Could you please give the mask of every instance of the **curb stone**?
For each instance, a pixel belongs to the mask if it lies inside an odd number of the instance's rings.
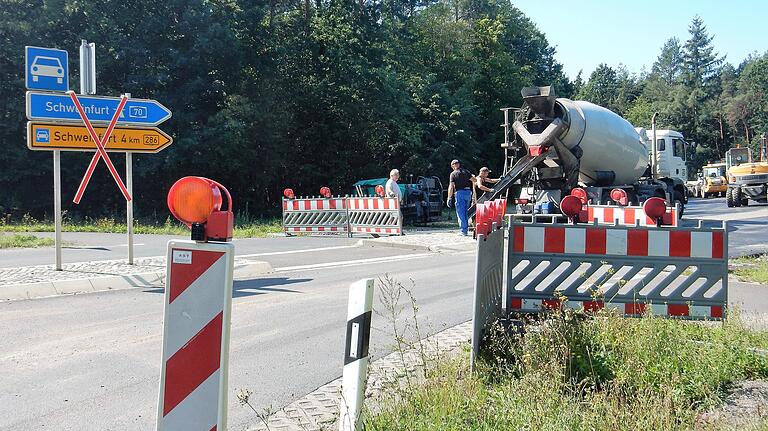
[[[0,301],[32,299],[65,295],[78,294],[137,288],[151,288],[164,287],[166,273],[163,269],[132,274],[112,275],[67,279],[30,283],[0,285]],[[234,279],[244,279],[272,273],[274,268],[266,261],[245,261],[236,259],[234,270]]]
[[[255,417],[253,419],[254,425],[247,427],[246,431],[326,431],[338,429],[337,421],[340,409],[342,378],[338,378],[320,387],[303,397],[290,403],[266,418],[266,424]],[[419,352],[414,348],[404,352],[403,359],[398,352],[391,353],[370,363],[365,397],[368,410],[372,409],[371,402],[375,404],[377,399],[381,399],[384,391],[389,384],[396,381],[407,373],[415,373],[421,360]],[[468,344],[471,334],[471,320],[432,335],[421,342],[426,354],[431,356],[457,353],[461,347]]]

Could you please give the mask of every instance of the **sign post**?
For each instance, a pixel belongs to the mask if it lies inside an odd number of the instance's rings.
[[[27,46],[25,50],[25,80],[27,89],[64,92],[69,90],[68,52],[64,50]],[[55,253],[55,271],[62,271],[62,224],[61,201],[61,155],[59,150],[53,150],[54,197]]]

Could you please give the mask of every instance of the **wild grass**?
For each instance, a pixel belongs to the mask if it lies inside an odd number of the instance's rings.
[[[762,349],[768,348],[768,333],[748,331],[736,315],[723,324],[704,324],[650,317],[630,320],[603,310],[592,319],[570,311],[556,313],[537,325],[527,327],[524,335],[507,336],[497,329],[486,341],[487,350],[475,374],[469,375],[467,357],[444,361],[421,387],[405,391],[379,413],[366,419],[366,430],[664,430],[719,429],[720,425],[702,422],[700,413],[720,403],[731,383],[746,379],[763,379],[768,377],[768,361]]]
[[[235,221],[234,236],[240,238],[247,238],[264,237],[270,234],[282,232],[281,220],[277,218],[260,218],[238,214]],[[87,218],[80,221],[70,220],[64,217],[61,231],[68,232],[90,232],[113,233],[127,233],[127,227],[126,222],[108,218],[91,219]],[[189,230],[186,226],[170,217],[161,222],[134,222],[134,234],[189,235]],[[54,222],[49,220],[37,220],[30,216],[26,215],[16,222],[7,222],[0,219],[0,232],[51,232],[55,230]]]
[[[732,273],[742,280],[768,285],[768,255],[762,255],[758,256],[748,256],[735,259],[731,261]]]
[[[11,248],[25,248],[51,246],[54,245],[54,240],[50,238],[43,238],[29,234],[6,234],[0,233],[0,249]]]

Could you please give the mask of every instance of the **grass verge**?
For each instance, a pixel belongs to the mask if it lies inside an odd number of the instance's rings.
[[[262,219],[238,216],[235,222],[234,236],[240,238],[264,237],[272,233],[282,233],[281,219]],[[111,219],[104,218],[95,220],[87,219],[81,222],[64,221],[61,228],[65,232],[90,232],[113,233],[126,233],[127,227],[125,223]],[[184,225],[168,217],[163,223],[143,223],[136,221],[134,225],[134,234],[188,235],[190,230]],[[51,232],[55,230],[54,223],[49,221],[39,221],[26,215],[19,223],[4,223],[0,220],[0,232]]]
[[[0,234],[0,249],[11,248],[20,248],[41,247],[54,245],[54,240],[50,238],[43,238],[28,234]]]
[[[768,255],[761,255],[759,256],[751,256],[738,258],[731,261],[732,270],[731,272],[742,280],[768,285]]]
[[[768,359],[754,349],[768,349],[768,334],[748,331],[736,316],[720,326],[654,318],[628,319],[602,311],[596,318],[584,318],[569,311],[554,314],[543,324],[528,328],[525,337],[490,336],[488,352],[474,375],[470,375],[466,358],[448,361],[433,369],[425,384],[411,390],[401,390],[381,407],[381,412],[366,418],[366,430],[618,430],[663,430],[722,429],[722,424],[705,422],[700,413],[718,404],[732,382],[747,379],[763,379],[768,377]]]

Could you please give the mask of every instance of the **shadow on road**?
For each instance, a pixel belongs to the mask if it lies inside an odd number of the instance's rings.
[[[274,277],[272,278],[264,278],[245,280],[235,280],[233,288],[233,298],[243,297],[264,294],[272,292],[289,293],[299,293],[298,291],[284,288],[279,288],[274,286],[280,286],[310,282],[314,279],[308,278],[297,278],[293,279],[288,277]],[[143,289],[143,293],[164,293],[164,288]]]
[[[273,286],[279,286],[302,283],[310,282],[314,279],[308,278],[296,278],[294,279],[286,277],[275,277],[273,278],[263,278],[247,280],[235,280],[234,287],[233,298],[262,294],[270,292],[299,293],[298,291],[289,289],[272,287]]]

